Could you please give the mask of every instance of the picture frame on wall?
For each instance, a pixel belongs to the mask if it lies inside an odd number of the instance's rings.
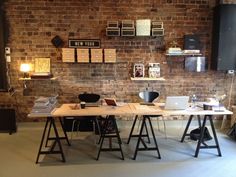
[[[134,63],[133,72],[133,76],[136,77],[144,77],[145,73],[145,71],[144,64],[136,63],[135,65]]]
[[[149,78],[159,78],[160,76],[160,63],[149,63],[148,67],[149,66],[148,74],[149,72]]]

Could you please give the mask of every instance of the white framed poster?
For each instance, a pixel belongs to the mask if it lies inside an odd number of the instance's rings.
[[[144,77],[145,73],[144,64],[137,63],[139,64],[134,64],[133,71],[133,76],[136,77]]]
[[[160,77],[160,63],[149,63],[149,77],[152,78],[156,78]]]

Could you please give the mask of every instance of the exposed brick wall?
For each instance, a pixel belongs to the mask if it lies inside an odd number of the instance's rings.
[[[46,96],[59,93],[59,99],[61,103],[68,102],[76,102],[78,94],[85,91],[98,93],[105,97],[111,97],[115,96],[118,100],[129,101],[138,101],[137,93],[147,88],[160,91],[161,95],[160,100],[164,99],[166,95],[185,95],[196,94],[201,100],[213,95],[215,90],[221,93],[228,93],[230,86],[231,77],[228,76],[221,72],[209,71],[202,73],[194,73],[183,71],[183,63],[179,62],[174,64],[171,74],[166,63],[165,50],[171,41],[176,40],[181,48],[183,46],[183,34],[199,34],[202,45],[202,52],[210,60],[212,17],[212,10],[216,3],[214,0],[131,0],[127,1],[121,0],[79,0],[8,0],[5,4],[5,8],[10,28],[10,33],[8,45],[12,51],[11,55],[10,72],[11,84],[17,91],[13,98],[6,94],[1,94],[0,99],[2,104],[18,105],[19,115],[18,120],[23,121],[30,121],[26,116],[32,106],[36,96],[44,95]],[[57,49],[51,44],[51,40],[55,35],[59,35],[66,43],[65,47],[67,46],[68,38],[77,39],[101,39],[102,48],[116,48],[118,64],[72,64],[62,63],[61,58],[61,51]],[[164,38],[140,37],[105,37],[105,31],[107,20],[124,20],[126,19],[144,19],[159,20],[164,22],[165,34]],[[31,89],[30,96],[22,96],[22,81],[17,80],[22,75],[19,71],[19,67],[22,62],[28,61],[33,63],[35,57],[51,57],[52,69],[53,75],[59,78],[55,81],[30,81],[26,83]],[[146,66],[150,62],[161,62],[161,74],[167,81],[131,81],[132,69],[133,64],[143,62]],[[235,92],[232,101],[235,102]]]

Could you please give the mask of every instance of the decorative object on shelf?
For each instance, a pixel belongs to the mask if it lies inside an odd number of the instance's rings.
[[[132,20],[124,20],[122,21],[121,36],[135,36],[135,32],[134,21]]]
[[[122,20],[122,28],[126,29],[130,29],[134,28],[134,21],[132,20]]]
[[[120,36],[120,28],[106,28],[106,36]]]
[[[179,54],[183,54],[183,50],[182,52],[181,48],[176,47],[174,48],[171,47],[170,49],[169,47],[167,53],[170,54],[174,54],[178,55]]]
[[[192,35],[184,35],[184,50],[200,50],[200,43],[199,36],[194,34]]]
[[[131,77],[131,80],[136,81],[165,81],[165,78],[161,77],[157,78],[143,77]]]
[[[103,50],[101,49],[91,49],[91,62],[94,63],[102,63],[103,61]]]
[[[35,72],[31,74],[31,78],[40,79],[47,78],[51,78],[52,76],[51,72],[49,71],[51,70],[50,67],[50,58],[35,58],[34,71]]]
[[[204,72],[206,69],[206,58],[204,57],[199,56],[196,56],[192,57],[186,57],[185,60],[185,70],[195,72]]]
[[[179,46],[178,48],[178,43],[176,41],[172,41],[172,43],[171,41],[169,45],[171,46],[168,48],[167,54],[178,54],[176,55],[181,54],[183,53],[183,52],[181,48]]]
[[[73,48],[62,48],[62,61],[65,62],[75,62],[75,49]]]
[[[30,64],[26,63],[22,63],[20,67],[20,71],[23,72],[23,78],[29,78],[30,66]]]
[[[80,63],[89,63],[89,49],[77,49],[77,62]]]
[[[99,48],[101,47],[101,43],[100,39],[69,39],[69,48]]]
[[[149,77],[152,78],[159,78],[160,76],[160,63],[149,63]]]
[[[145,75],[145,71],[144,64],[136,63],[138,64],[134,64],[133,71],[133,76],[136,77],[144,77]]]
[[[149,19],[142,19],[140,20],[136,20],[136,36],[150,36],[151,26],[151,20]]]
[[[107,22],[106,35],[109,36],[120,36],[120,29],[118,23],[118,21],[109,21]]]
[[[43,73],[47,72],[50,73],[50,58],[35,58],[35,64],[34,66],[35,70],[34,68],[35,73]]]
[[[57,35],[53,38],[52,39],[51,41],[52,43],[56,48],[61,47],[64,45],[64,41]]]
[[[107,24],[107,28],[119,28],[118,21],[108,21]]]
[[[152,36],[164,36],[164,32],[163,23],[164,22],[154,21],[152,23]]]
[[[107,63],[115,63],[116,61],[116,49],[104,49],[104,62]]]

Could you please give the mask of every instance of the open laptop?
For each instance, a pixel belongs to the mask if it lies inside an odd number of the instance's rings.
[[[189,104],[188,105],[189,97],[190,96],[167,96],[165,104],[164,109],[169,110],[184,110],[188,108]]]
[[[117,106],[116,100],[112,98],[106,98],[104,99],[107,105],[110,106]]]

